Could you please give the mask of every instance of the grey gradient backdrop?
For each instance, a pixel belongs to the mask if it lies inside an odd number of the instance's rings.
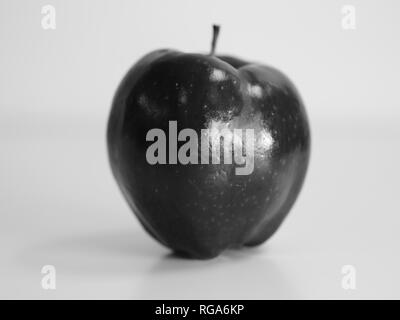
[[[400,63],[400,1],[309,1],[176,1],[75,1],[0,0],[0,298],[259,298],[400,298],[400,212],[399,199],[400,127],[399,85]],[[125,203],[111,175],[106,155],[105,128],[111,100],[120,79],[135,61],[150,50],[167,47],[194,52],[208,52],[212,22],[222,25],[217,51],[274,65],[285,72],[296,84],[304,99],[312,125],[313,149],[309,173],[302,193],[288,218],[276,235],[266,244],[254,250],[231,252],[211,261],[192,261],[173,258],[141,229]],[[41,6],[51,4],[56,8],[57,30],[43,30],[41,26]],[[55,265],[57,272],[57,290],[43,290],[41,268],[47,264]],[[346,30],[341,27],[341,7],[347,3],[356,7],[356,30]],[[356,268],[356,290],[343,290],[341,268],[348,264]]]

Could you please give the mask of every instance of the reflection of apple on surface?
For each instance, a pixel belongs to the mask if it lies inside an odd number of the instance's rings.
[[[215,257],[226,249],[258,245],[267,240],[278,228],[291,208],[299,193],[306,173],[310,152],[310,132],[307,117],[299,94],[288,78],[276,69],[227,56],[215,56],[214,51],[219,28],[214,26],[214,36],[211,54],[189,54],[171,50],[157,50],[146,55],[133,66],[122,81],[115,95],[109,120],[107,136],[109,156],[113,173],[128,203],[146,230],[157,240],[176,252],[190,257],[203,259]],[[193,129],[200,135],[202,128],[254,129],[254,169],[250,174],[242,175],[234,174],[238,164],[183,164],[179,163],[151,164],[146,160],[146,152],[151,142],[145,140],[147,133],[157,127],[168,134],[170,121],[177,121],[178,131],[187,128]]]

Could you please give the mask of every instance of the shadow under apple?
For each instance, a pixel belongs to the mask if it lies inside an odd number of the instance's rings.
[[[165,255],[146,272],[142,282],[140,298],[145,299],[265,299],[294,298],[296,294],[278,260],[268,256],[268,247],[259,247],[228,251],[213,260],[198,260],[184,259],[174,254]]]
[[[58,276],[62,276],[67,278],[76,276],[88,278],[100,277],[104,279],[108,277],[124,277],[128,283],[132,283],[132,298],[141,299],[263,299],[290,298],[296,295],[279,261],[279,257],[271,256],[267,246],[228,251],[224,254],[212,260],[194,260],[180,257],[167,251],[155,242],[148,239],[147,235],[134,229],[126,230],[106,231],[89,234],[61,235],[48,241],[35,244],[25,249],[19,256],[24,266],[33,269],[37,272],[45,263],[50,263],[56,266]]]

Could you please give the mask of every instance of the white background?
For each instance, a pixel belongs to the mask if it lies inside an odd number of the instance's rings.
[[[400,150],[399,61],[400,2],[396,1],[216,1],[208,0],[196,1],[22,1],[0,0],[0,298],[210,298],[301,298],[400,298],[400,207],[398,203]],[[206,261],[183,260],[172,256],[144,232],[125,203],[110,172],[106,153],[105,128],[113,94],[123,75],[136,60],[149,51],[165,47],[191,52],[209,52],[212,23],[219,23],[222,27],[217,51],[272,65],[284,71],[296,84],[304,99],[310,118],[313,139],[311,165],[301,196],[282,227],[270,241],[256,249],[227,253],[217,259]],[[51,3],[56,9],[56,30],[42,30],[41,7]],[[343,30],[341,9],[346,3],[356,7],[356,30]],[[48,264],[56,266],[56,290],[43,290],[41,268]],[[351,264],[356,268],[356,290],[343,290],[341,267]]]

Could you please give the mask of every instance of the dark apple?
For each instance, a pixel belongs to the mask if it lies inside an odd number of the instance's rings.
[[[211,54],[198,54],[184,53],[172,50],[157,50],[146,55],[132,67],[122,81],[115,95],[109,119],[107,137],[109,155],[112,171],[125,198],[143,226],[155,239],[179,254],[194,258],[205,259],[217,256],[224,250],[258,245],[270,238],[279,227],[293,205],[301,189],[307,169],[310,155],[310,131],[304,106],[297,90],[286,76],[274,68],[228,56],[214,55],[215,44],[219,29],[215,25]],[[237,175],[237,163],[181,163],[175,159],[166,163],[150,164],[145,154],[152,143],[146,139],[149,131],[155,128],[161,129],[168,135],[171,121],[176,121],[178,131],[187,128],[195,130],[200,138],[202,128],[254,129],[254,167],[250,174]],[[186,142],[167,139],[166,150],[174,152]]]

